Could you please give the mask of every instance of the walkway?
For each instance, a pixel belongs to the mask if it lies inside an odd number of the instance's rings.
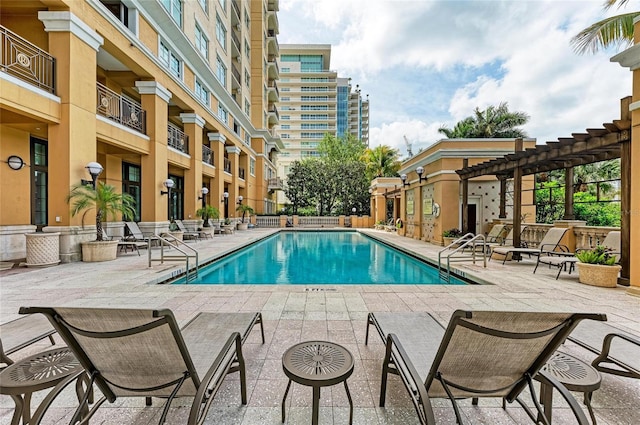
[[[606,313],[611,323],[640,335],[640,299],[627,295],[624,288],[610,289],[579,285],[576,275],[563,274],[555,281],[555,270],[543,269],[534,274],[531,260],[516,264],[489,262],[489,266],[454,264],[462,270],[492,284],[460,286],[378,285],[329,286],[225,285],[158,285],[153,283],[165,280],[177,267],[169,264],[148,266],[144,250],[140,256],[130,253],[108,263],[71,263],[45,269],[15,269],[0,272],[0,323],[15,318],[19,307],[25,305],[72,305],[114,307],[171,308],[179,321],[187,321],[199,311],[229,312],[244,311],[261,311],[265,319],[266,344],[262,345],[256,331],[245,346],[248,370],[249,404],[240,406],[238,376],[231,375],[217,396],[206,422],[212,424],[280,424],[279,406],[287,382],[281,367],[281,354],[294,343],[310,339],[327,339],[346,346],[356,358],[355,371],[349,382],[355,406],[354,424],[417,424],[416,414],[398,377],[391,377],[386,409],[377,408],[383,344],[376,336],[366,347],[364,337],[367,311],[426,311],[434,314],[445,324],[455,309],[493,309],[555,311],[578,311]],[[640,381],[604,375],[601,389],[594,394],[593,402],[599,425],[640,424]],[[92,422],[108,425],[137,424],[156,424],[163,402],[154,401],[153,407],[145,407],[143,398],[102,405]],[[481,400],[479,409],[463,401],[467,424],[526,424],[524,412],[514,405],[503,411],[498,400]],[[236,247],[272,233],[270,229],[255,229],[195,243],[202,258],[213,258]],[[336,386],[321,393],[320,424],[346,424],[349,410],[343,386]],[[288,424],[308,424],[311,413],[311,390],[295,384],[288,399]],[[427,257],[436,258],[440,247],[379,231],[364,230]],[[60,397],[46,418],[45,424],[67,424],[75,396],[70,392]],[[168,424],[183,425],[188,414],[187,400],[176,402],[169,415]],[[454,424],[453,411],[447,401],[437,400],[434,405],[440,424]],[[9,423],[13,405],[9,397],[0,397],[0,423]],[[573,423],[568,410],[560,402],[554,412],[554,424]],[[585,359],[592,359],[593,355],[569,343],[564,350]],[[30,350],[22,350],[25,356],[46,347],[45,341]],[[41,400],[36,395],[33,404]]]

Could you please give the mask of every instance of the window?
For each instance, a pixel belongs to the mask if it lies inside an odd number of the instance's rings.
[[[251,50],[249,44],[246,40],[244,40],[244,44],[245,56],[248,58],[246,59],[250,59],[250,52]]]
[[[174,185],[171,191],[171,197],[168,204],[168,216],[171,221],[176,219],[181,220],[184,218],[184,180],[182,177],[171,175],[168,177],[174,181]]]
[[[199,3],[205,12],[208,13],[208,0],[198,0]]]
[[[290,125],[286,124],[288,125],[281,125],[281,127],[280,127],[282,130],[287,129],[287,130],[290,129]]]
[[[246,116],[250,116],[250,104],[248,100],[245,100],[245,113],[248,115]]]
[[[127,193],[133,197],[134,201],[134,214],[133,221],[138,222],[141,220],[141,208],[142,204],[141,199],[141,166],[122,162],[122,192]]]
[[[31,225],[36,225],[38,230],[41,230],[44,226],[48,225],[48,146],[47,141],[31,137],[31,221]]]
[[[328,101],[328,96],[301,96],[301,101]]]
[[[290,97],[281,97],[280,100],[283,101],[290,101]]]
[[[196,80],[195,85],[195,93],[197,98],[206,105],[209,106],[209,92],[203,84]]]
[[[203,30],[196,24],[195,29],[195,44],[198,51],[206,58],[208,58],[208,45],[209,41],[206,36]]]
[[[226,87],[226,80],[227,70],[222,60],[218,55],[216,58],[216,76],[222,85]]]
[[[282,67],[280,70],[280,72],[284,73],[288,73],[290,72],[290,68],[288,67]]]
[[[226,0],[218,0],[219,3],[222,9],[222,10],[226,10]]]
[[[245,75],[245,84],[247,88],[250,88],[250,77],[251,79],[249,72],[245,69],[244,73]]]
[[[282,115],[281,118],[283,120],[290,120],[290,116],[288,115]]]
[[[161,0],[161,2],[164,7],[177,24],[181,27],[182,25],[182,0]]]
[[[218,41],[225,51],[226,51],[226,29],[222,21],[218,15],[216,15],[216,37]]]
[[[219,105],[218,108],[218,117],[226,124],[228,124],[228,112],[223,106]]]
[[[312,110],[319,111],[328,110],[328,105],[302,105],[301,108],[301,110]]]
[[[324,133],[318,132],[302,132],[301,134],[301,138],[304,139],[321,139],[324,137]]]
[[[255,159],[251,158],[250,157],[250,162],[249,166],[250,170],[250,175],[255,176],[255,167],[256,163]]]
[[[244,17],[245,25],[247,28],[248,30],[250,27],[250,18],[248,13],[246,9],[245,9],[244,13]]]
[[[291,88],[287,87],[283,87],[279,90],[282,92],[290,92],[291,90]]]
[[[161,62],[165,65],[169,72],[180,79],[182,79],[182,63],[175,53],[166,46],[164,42],[160,42],[159,57]]]
[[[304,123],[301,125],[301,129],[328,129],[328,124],[324,123],[314,123],[312,124],[308,123]]]

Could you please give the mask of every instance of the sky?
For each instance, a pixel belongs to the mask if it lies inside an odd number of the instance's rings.
[[[437,129],[443,126],[451,128],[459,121],[473,114],[474,109],[506,102],[510,110],[526,112],[531,119],[523,128],[529,136],[542,143],[597,127],[620,117],[620,99],[631,94],[632,72],[609,60],[624,47],[595,54],[578,55],[572,50],[570,39],[582,29],[607,16],[630,11],[629,7],[603,11],[603,0],[530,0],[457,0],[279,0],[279,44],[332,44],[331,69],[338,71],[339,77],[352,77],[352,86],[359,84],[362,94],[370,97],[370,146],[390,145],[406,156],[405,135],[410,142],[414,153],[443,138]]]

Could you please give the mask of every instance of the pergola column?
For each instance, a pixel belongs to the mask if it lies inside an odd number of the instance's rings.
[[[521,166],[517,166],[514,170],[513,179],[514,183],[513,206],[513,245],[517,247],[521,246],[521,222],[522,182],[522,178],[523,174]],[[519,138],[515,140],[515,147],[514,152],[519,152],[523,150],[523,138]]]
[[[507,183],[507,179],[505,175],[500,175],[499,178],[500,185],[499,216],[500,219],[506,219],[506,199]]]
[[[468,215],[468,190],[469,180],[465,178],[462,181],[462,231],[465,235],[469,230]],[[463,168],[468,168],[468,159],[464,157],[463,162]]]
[[[564,203],[565,211],[563,219],[566,220],[575,220],[574,207],[574,202],[573,198],[574,192],[574,186],[573,182],[574,178],[574,167],[565,168],[565,196]]]

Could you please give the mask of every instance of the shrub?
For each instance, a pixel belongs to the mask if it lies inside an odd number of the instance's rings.
[[[456,228],[451,228],[453,229],[446,230],[443,232],[443,236],[446,237],[459,237],[463,236],[462,232],[460,229]]]
[[[614,265],[616,261],[616,257],[610,254],[608,248],[601,245],[597,245],[594,249],[590,250],[586,250],[576,253],[576,256],[580,262],[585,263],[591,264],[606,265]]]

